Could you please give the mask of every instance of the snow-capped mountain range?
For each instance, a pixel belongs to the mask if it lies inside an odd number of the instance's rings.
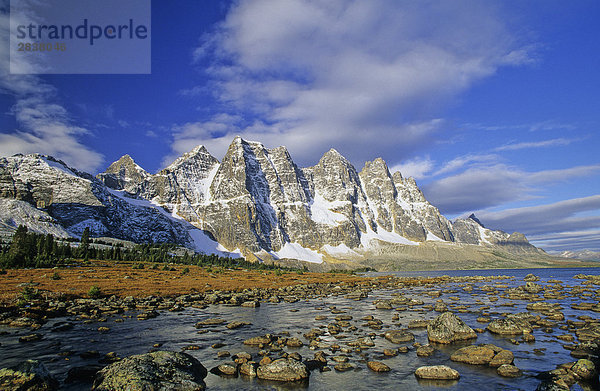
[[[149,174],[126,154],[96,177],[79,171],[54,158],[37,154],[0,158],[0,225],[12,228],[22,223],[39,232],[49,232],[59,236],[78,236],[88,226],[94,236],[108,236],[138,242],[175,242],[203,252],[238,253],[249,259],[295,259],[318,263],[335,260],[368,260],[370,256],[410,247],[436,244],[498,248],[511,253],[545,254],[528,243],[523,234],[488,230],[473,216],[451,222],[426,200],[413,178],[404,178],[400,172],[391,173],[383,160],[379,158],[366,163],[359,173],[347,159],[333,149],[324,154],[316,165],[306,168],[297,167],[285,147],[269,149],[259,142],[248,142],[236,136],[220,162],[200,145],[156,174]]]

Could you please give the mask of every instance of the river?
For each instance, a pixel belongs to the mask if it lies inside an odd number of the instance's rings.
[[[180,312],[163,311],[157,318],[141,321],[137,320],[134,312],[116,315],[105,322],[85,323],[77,320],[73,329],[61,332],[50,332],[52,326],[69,318],[52,319],[37,330],[45,337],[38,342],[19,343],[18,338],[32,331],[0,326],[0,367],[6,367],[31,358],[41,360],[55,377],[63,382],[70,367],[98,364],[98,358],[80,358],[79,353],[96,350],[102,355],[115,351],[120,357],[149,352],[155,344],[163,344],[159,349],[179,351],[190,345],[198,345],[201,349],[185,351],[195,357],[208,369],[227,360],[217,358],[217,351],[226,350],[233,354],[246,350],[258,361],[258,348],[243,345],[244,339],[268,333],[277,334],[285,332],[304,341],[302,348],[285,348],[289,352],[297,351],[304,358],[313,358],[314,351],[308,349],[308,342],[302,335],[311,329],[325,326],[334,321],[333,307],[353,316],[351,323],[357,327],[357,331],[344,333],[346,339],[338,339],[328,335],[322,337],[324,341],[341,344],[373,332],[375,346],[364,351],[370,360],[384,361],[392,370],[387,373],[374,373],[367,368],[363,356],[352,354],[349,361],[357,369],[342,373],[312,371],[308,385],[288,385],[243,378],[222,378],[210,373],[205,380],[208,390],[238,390],[291,389],[328,390],[425,390],[442,388],[449,390],[534,390],[540,382],[536,377],[540,372],[554,369],[557,365],[575,360],[556,336],[567,332],[554,327],[551,332],[536,328],[532,334],[537,338],[534,343],[512,344],[509,337],[501,337],[488,332],[480,333],[475,343],[490,343],[512,351],[515,357],[515,365],[523,371],[523,376],[513,379],[498,377],[495,369],[452,362],[449,357],[456,349],[472,343],[453,344],[446,346],[436,345],[436,352],[430,357],[418,357],[413,347],[408,353],[389,358],[382,356],[383,349],[399,347],[380,337],[386,330],[406,327],[411,319],[431,319],[440,314],[418,306],[402,311],[374,309],[373,301],[390,298],[394,290],[371,291],[368,298],[358,301],[335,296],[320,299],[302,300],[295,303],[262,303],[258,309],[216,305],[202,309],[189,307]],[[572,278],[578,274],[600,274],[600,268],[576,268],[572,269],[480,270],[374,273],[367,275],[426,276],[507,276],[511,278],[472,283],[474,290],[466,293],[458,282],[439,285],[442,295],[438,298],[425,294],[432,288],[418,287],[402,289],[401,294],[432,304],[442,298],[447,305],[464,306],[469,312],[456,312],[471,328],[484,328],[485,324],[475,321],[481,314],[481,307],[490,306],[486,311],[493,318],[505,313],[523,312],[529,301],[500,299],[491,303],[489,293],[479,289],[484,285],[505,284],[512,288],[524,284],[523,277],[530,272],[540,277],[539,284],[546,285],[549,280],[560,280],[566,291],[571,287],[581,285],[584,280]],[[450,382],[418,381],[413,372],[420,366],[446,364],[460,372],[461,380]],[[598,313],[571,309],[571,304],[583,301],[598,301],[598,295],[584,298],[568,296],[560,301],[566,320],[557,322],[559,326],[582,315],[598,318]],[[245,321],[252,325],[230,331],[222,325],[208,328],[201,335],[194,326],[198,322],[209,318],[221,318],[227,321]],[[377,331],[363,327],[365,314],[383,320],[384,328]],[[427,344],[427,329],[411,329],[419,343]],[[66,390],[89,390],[90,383],[75,383],[61,387]],[[111,330],[103,334],[97,330],[102,325]],[[317,315],[327,315],[327,320],[315,321]],[[223,347],[215,349],[210,346],[222,342]],[[399,314],[399,320],[392,320],[395,314]],[[544,300],[551,303],[559,300]]]

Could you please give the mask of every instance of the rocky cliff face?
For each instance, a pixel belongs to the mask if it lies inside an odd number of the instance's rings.
[[[138,242],[171,242],[197,248],[194,239],[199,237],[196,229],[188,223],[169,216],[162,208],[156,207],[147,201],[131,198],[127,192],[112,190],[99,180],[88,174],[80,172],[67,166],[63,162],[47,156],[33,154],[0,158],[0,193],[3,197],[0,219],[3,223],[15,226],[23,223],[33,230],[63,236],[80,236],[85,228],[89,226],[92,236],[108,236]],[[127,156],[110,166],[111,172],[102,177],[114,186],[128,188],[133,194],[151,177]]]
[[[366,259],[375,254],[384,254],[391,248],[438,242],[457,245],[498,246],[520,251],[538,251],[521,236],[487,229],[473,216],[452,223],[428,202],[412,178],[405,178],[398,172],[392,174],[382,159],[367,162],[359,173],[349,161],[333,149],[324,154],[314,167],[298,168],[285,147],[267,149],[259,142],[248,142],[236,136],[221,163],[201,146],[182,156],[165,169],[153,175],[145,171],[128,156],[124,156],[95,178],[67,167],[61,162],[39,155],[17,156],[0,160],[0,196],[28,204],[46,213],[68,232],[78,235],[87,224],[96,235],[109,235],[136,241],[170,241],[189,245],[193,240],[189,232],[191,225],[204,230],[224,248],[263,258],[295,258],[320,262],[325,258]]]

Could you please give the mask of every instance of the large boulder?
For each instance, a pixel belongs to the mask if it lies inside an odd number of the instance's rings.
[[[451,312],[444,312],[437,317],[432,321],[431,321],[427,327],[427,332],[429,341],[438,343],[447,344],[457,341],[468,340],[477,338],[477,335],[474,330],[464,323],[461,319]]]
[[[456,380],[460,378],[460,375],[458,371],[449,367],[445,365],[436,365],[434,366],[423,366],[418,368],[415,372],[415,377],[422,379],[445,380]]]
[[[43,364],[36,360],[27,360],[12,368],[4,368],[0,369],[0,390],[20,390],[43,391],[57,390],[59,383],[49,373]]]
[[[523,285],[523,291],[524,289],[527,293],[531,293],[533,294],[538,293],[544,289],[542,285],[529,281],[527,282],[526,283],[524,287]]]
[[[485,346],[479,346],[472,345],[461,348],[451,355],[451,361],[461,362],[474,365],[485,365],[489,364],[495,355],[494,350],[489,347]]]
[[[383,363],[378,361],[368,361],[367,363],[367,367],[371,370],[375,372],[388,372],[391,370],[390,367]]]
[[[268,334],[261,336],[257,336],[246,339],[243,343],[246,345],[256,346],[267,345],[273,340],[273,336],[269,334]]]
[[[487,330],[494,334],[507,335],[520,335],[526,333],[531,333],[533,329],[528,321],[515,317],[508,316],[503,319],[496,319],[490,322],[487,327]]]
[[[513,378],[518,377],[522,375],[522,371],[520,369],[513,365],[509,364],[504,364],[497,368],[497,372],[500,376]]]
[[[597,377],[597,371],[594,362],[587,359],[580,359],[569,369],[579,378],[585,380],[591,380]]]
[[[531,282],[538,281],[539,279],[539,277],[535,275],[530,273],[531,274],[527,274],[524,278],[524,281]]]
[[[396,344],[412,342],[415,340],[415,336],[412,333],[405,330],[391,330],[384,333],[384,338],[391,342]]]
[[[207,376],[207,369],[195,358],[185,353],[166,351],[158,351],[151,353],[131,356],[110,365],[99,371],[93,385],[92,390],[103,391],[148,390],[157,390],[198,391],[206,389],[203,379]]]
[[[257,377],[261,379],[288,382],[300,381],[308,379],[310,373],[306,365],[293,359],[288,359],[282,358],[274,361],[267,365],[259,366],[257,370]]]
[[[497,353],[489,363],[490,368],[491,367],[499,367],[505,364],[513,364],[514,360],[514,355],[511,351],[503,349]]]

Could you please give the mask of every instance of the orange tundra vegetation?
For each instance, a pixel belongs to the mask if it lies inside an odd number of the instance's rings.
[[[12,300],[30,283],[43,294],[45,292],[61,293],[85,298],[91,286],[98,286],[103,294],[109,295],[143,297],[151,295],[172,296],[193,293],[200,293],[212,290],[239,291],[248,288],[277,288],[294,285],[316,283],[342,283],[364,281],[368,279],[355,275],[340,273],[321,273],[285,271],[279,273],[274,270],[241,270],[223,269],[216,267],[201,267],[193,265],[168,265],[168,270],[163,270],[164,264],[159,264],[157,269],[153,269],[151,264],[146,263],[143,268],[133,268],[140,263],[133,263],[102,261],[91,261],[91,263],[59,268],[21,269],[12,269],[0,277],[0,301],[6,302]]]

